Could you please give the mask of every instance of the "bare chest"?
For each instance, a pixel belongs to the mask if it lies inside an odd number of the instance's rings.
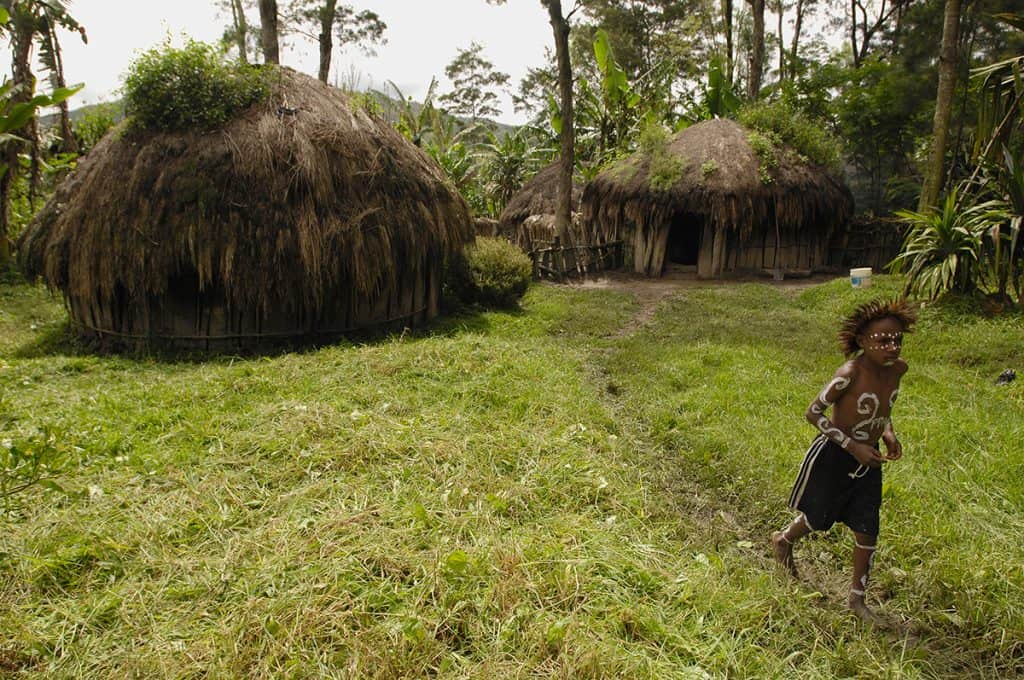
[[[833,417],[836,424],[848,432],[854,440],[870,443],[877,441],[891,421],[891,414],[899,393],[898,381],[863,381],[855,381],[833,407]]]

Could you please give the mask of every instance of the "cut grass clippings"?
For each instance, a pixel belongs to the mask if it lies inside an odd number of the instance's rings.
[[[796,554],[808,577],[794,584],[773,569],[766,535],[787,520],[788,487],[813,430],[802,421],[803,409],[841,360],[833,339],[840,314],[870,295],[896,292],[899,283],[881,276],[872,291],[852,291],[842,280],[797,292],[751,283],[681,291],[643,328],[625,338],[617,334],[639,309],[628,293],[541,285],[532,286],[519,311],[478,313],[445,319],[430,332],[272,356],[178,360],[150,356],[106,357],[89,354],[70,339],[62,306],[39,287],[0,284],[0,440],[32,443],[45,435],[69,454],[60,492],[33,488],[0,532],[0,673],[44,677],[420,677],[893,677],[1006,676],[1024,672],[1022,418],[1021,384],[992,385],[1004,367],[1023,367],[1021,317],[983,318],[961,307],[928,307],[904,351],[911,366],[894,416],[907,456],[887,469],[880,555],[869,600],[916,633],[910,637],[859,627],[842,607],[851,543],[840,529],[800,544]]]

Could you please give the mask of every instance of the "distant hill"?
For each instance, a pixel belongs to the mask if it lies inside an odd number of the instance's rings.
[[[111,102],[103,102],[85,105],[69,111],[70,116],[73,123],[81,120],[91,113],[104,110],[111,114],[117,123],[124,118],[124,104],[123,100],[119,99]],[[40,123],[41,127],[46,128],[57,124],[59,113],[50,113],[40,117]]]

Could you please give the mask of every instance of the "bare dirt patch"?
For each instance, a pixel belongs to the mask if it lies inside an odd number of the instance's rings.
[[[809,277],[791,278],[775,281],[769,276],[750,275],[726,279],[698,279],[693,268],[670,267],[660,278],[648,277],[634,272],[620,271],[607,271],[578,283],[568,284],[579,288],[608,289],[626,292],[634,296],[640,306],[636,315],[617,332],[616,337],[627,337],[646,325],[652,319],[663,302],[681,290],[696,288],[728,286],[746,282],[756,282],[791,290],[799,290],[833,279],[836,275],[820,274]]]

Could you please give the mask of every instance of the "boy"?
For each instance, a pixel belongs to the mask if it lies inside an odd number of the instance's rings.
[[[876,546],[881,498],[883,461],[900,459],[902,447],[893,430],[890,414],[899,391],[899,383],[909,367],[900,357],[903,334],[909,331],[917,318],[903,300],[890,302],[874,301],[861,305],[843,323],[838,337],[843,353],[850,359],[842,365],[806,411],[806,417],[820,432],[806,454],[791,495],[789,506],[800,513],[783,531],[773,533],[772,542],[776,560],[794,575],[793,544],[812,531],[827,530],[838,520],[854,531],[853,576],[847,606],[863,620],[875,621],[873,614],[866,606],[864,596]],[[879,439],[885,442],[886,456],[879,453]],[[831,406],[831,420],[824,412]]]

